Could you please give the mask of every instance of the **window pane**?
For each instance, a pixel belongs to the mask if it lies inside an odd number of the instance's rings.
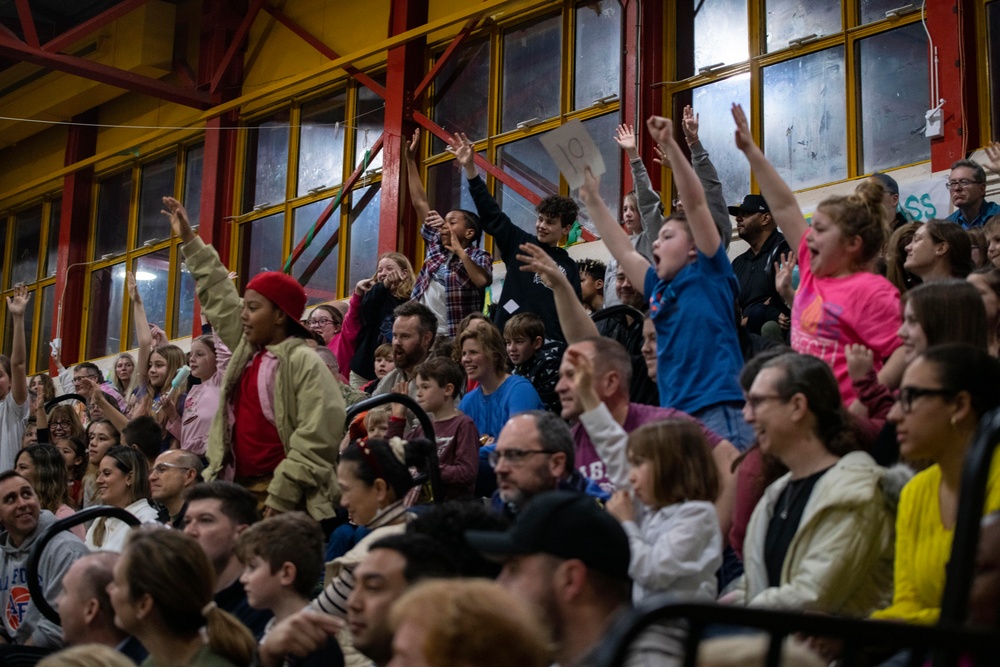
[[[40,296],[36,293],[41,316],[41,330],[35,349],[34,372],[46,372],[48,367],[51,349],[49,344],[53,336],[53,315],[55,304],[55,285],[51,284],[41,290]]]
[[[431,103],[433,120],[450,133],[463,132],[474,141],[484,138],[488,131],[488,116],[490,49],[489,40],[483,39],[462,45],[442,68],[434,81]],[[445,143],[434,136],[432,151],[437,154],[445,150]]]
[[[126,249],[127,235],[132,187],[132,171],[128,170],[110,177],[101,182],[99,189],[98,210],[96,223],[95,245],[93,259],[98,259],[107,254],[116,255],[124,253]]]
[[[917,23],[858,41],[861,93],[862,172],[867,173],[930,159],[929,141],[923,135],[928,98],[927,39],[921,24]]]
[[[145,242],[170,239],[171,231],[169,220],[162,212],[163,208],[162,196],[174,196],[174,187],[176,167],[176,158],[172,155],[161,160],[143,165],[141,171],[138,231],[134,247],[141,247]]]
[[[787,48],[790,41],[811,36],[823,36],[841,31],[841,10],[839,0],[766,0],[766,52]]]
[[[380,207],[380,182],[369,187],[361,188],[351,193],[352,208],[349,215],[350,233],[350,270],[347,284],[353,286],[359,281],[374,276],[378,254],[378,239]]]
[[[886,11],[896,9],[911,3],[906,0],[861,0],[860,7],[861,19],[861,23],[865,24],[881,20],[886,18]],[[919,8],[919,3],[913,3],[918,5]]]
[[[50,204],[50,211],[47,246],[47,252],[43,269],[43,276],[48,277],[55,276],[57,268],[61,213],[61,198],[56,198]]]
[[[559,113],[561,82],[561,17],[554,16],[506,31],[503,38],[503,86],[501,111],[503,133],[515,129],[518,123],[535,118],[542,119],[553,117]]]
[[[681,25],[687,24],[686,31],[693,35],[693,61],[679,55],[679,62],[687,62],[687,67],[680,68],[679,75],[685,78],[692,76],[700,69],[721,63],[726,65],[746,61],[749,57],[747,0],[687,0],[685,10],[678,13]],[[679,34],[679,39],[683,40],[683,36]],[[679,33],[682,26],[678,26]]]
[[[175,274],[175,295],[173,317],[174,325],[172,335],[177,338],[190,335],[194,329],[194,306],[196,295],[195,282],[185,264],[180,262],[180,271]]]
[[[614,140],[615,130],[619,123],[619,113],[611,113],[582,122],[584,126],[597,145],[605,164],[606,172],[601,176],[600,185],[600,194],[605,203],[612,212],[619,212],[621,207],[621,152],[617,144]],[[581,212],[580,219],[581,225],[599,237],[597,230],[586,213],[585,207],[579,199],[575,197]]]
[[[429,205],[442,215],[457,208],[468,210],[475,212],[476,208],[469,191],[464,170],[453,160],[435,165],[428,169],[426,183]],[[482,168],[477,166],[480,175],[485,178],[485,172]]]
[[[32,290],[30,299],[26,307],[24,318],[26,350],[30,358],[31,348],[31,343],[34,330],[34,316],[38,294],[36,290]],[[13,320],[5,306],[4,313],[5,321],[3,340],[3,349],[8,356],[12,348],[13,338]],[[32,368],[29,357],[27,368]],[[9,292],[6,296],[10,296]]]
[[[699,118],[699,138],[717,171],[723,188],[723,195],[727,204],[735,204],[742,201],[743,196],[749,193],[750,175],[749,163],[735,145],[733,139],[733,123],[730,109],[733,102],[741,104],[746,112],[750,113],[750,76],[748,72],[674,95],[674,118],[680,118],[685,105],[690,104]]]
[[[18,283],[31,284],[36,282],[39,262],[39,255],[41,244],[41,226],[42,206],[38,205],[17,214],[15,218],[14,231],[13,252],[9,285],[13,286]]]
[[[125,267],[124,262],[92,272],[91,277],[87,341],[85,357],[91,359],[116,353],[121,350],[120,329],[122,319],[123,301],[125,289]]]
[[[581,109],[591,106],[595,100],[612,95],[620,95],[620,81],[622,54],[622,9],[618,0],[589,0],[578,6],[576,11],[575,76],[574,109]]]
[[[191,225],[196,226],[200,224],[200,210],[203,173],[204,145],[198,145],[187,150],[186,154],[185,173],[183,200]]]
[[[988,30],[989,37],[988,42],[988,63],[987,67],[989,72],[993,137],[1000,136],[1000,2],[992,2],[986,6]]]
[[[303,196],[313,189],[324,189],[333,187],[343,182],[344,138],[344,122],[346,118],[346,92],[341,92],[329,99],[302,106],[301,115],[297,195]]]
[[[169,249],[163,249],[140,257],[135,260],[134,271],[137,289],[142,300],[149,324],[158,326],[168,332],[166,318],[168,303],[169,271]],[[135,327],[133,322],[128,328],[128,348],[130,349],[137,346]]]
[[[540,142],[538,136],[532,136],[501,146],[497,149],[497,165],[505,172],[512,175],[529,189],[543,198],[555,194],[559,194],[559,173],[557,167]],[[535,234],[535,224],[537,217],[534,205],[507,186],[498,184],[497,200],[503,210],[517,226],[531,234]]]
[[[248,129],[248,140],[244,179],[243,211],[247,212],[258,206],[264,207],[285,201],[289,137],[289,112],[285,110],[277,114],[270,120]]]
[[[843,47],[836,47],[764,68],[764,148],[766,156],[786,182],[795,190],[844,179],[847,175],[846,158],[846,106],[844,102],[845,73]]]
[[[334,245],[330,253],[315,272],[305,287],[309,305],[338,298],[339,245]],[[340,214],[341,210],[339,206],[331,215],[293,266],[292,275],[298,278],[302,275],[330,239],[339,234]],[[294,244],[297,245],[307,234],[320,215],[333,200],[333,197],[317,201],[297,209],[293,212],[294,226]]]
[[[281,270],[283,257],[284,217],[281,213],[241,224],[241,259],[239,271],[244,285],[260,272]]]
[[[367,88],[359,87],[357,94],[357,112],[355,122],[357,129],[355,140],[354,161],[352,169],[361,164],[366,150],[371,148],[384,130],[385,106],[384,100]],[[372,158],[368,166],[368,170],[380,168],[382,164],[382,151]],[[383,74],[372,78],[384,85],[386,76]]]

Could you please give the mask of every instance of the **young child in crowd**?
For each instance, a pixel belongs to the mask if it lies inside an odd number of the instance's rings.
[[[191,376],[201,381],[189,390],[185,402],[185,411],[182,419],[180,448],[201,457],[205,457],[211,425],[219,406],[222,379],[232,353],[214,334],[204,334],[192,341],[188,359]]]
[[[213,323],[217,337],[233,352],[230,364],[222,380],[219,405],[208,439],[206,480],[231,476],[265,504],[265,515],[304,508],[317,521],[334,517],[333,465],[345,422],[344,400],[335,379],[315,352],[302,339],[311,336],[300,323],[307,302],[303,287],[292,277],[279,272],[265,272],[252,277],[241,299],[217,253],[197,237],[180,202],[170,196],[163,199],[174,235],[179,237],[186,264],[195,279],[199,300],[208,320]]]
[[[660,405],[683,411],[697,418],[742,451],[753,442],[753,432],[742,418],[743,396],[736,379],[743,364],[733,314],[733,305],[738,295],[738,283],[726,253],[722,238],[710,212],[702,185],[673,136],[673,124],[669,119],[651,117],[646,125],[670,161],[679,195],[684,204],[685,215],[672,214],[664,223],[653,246],[653,266],[635,248],[626,233],[618,226],[600,196],[598,181],[588,169],[580,194],[607,245],[632,285],[644,285],[643,292],[650,301],[650,316],[657,331],[658,382]]]
[[[25,314],[31,295],[23,285],[16,285],[13,294],[6,298],[7,310],[13,320],[11,357],[0,354],[0,470],[7,470],[13,468],[16,455],[20,448],[26,421],[30,413],[29,391],[26,370],[27,358],[25,336]]]
[[[474,422],[456,409],[456,401],[465,383],[464,373],[458,364],[446,357],[432,357],[416,368],[415,372],[417,384],[416,402],[432,418],[436,441],[444,501],[472,499],[478,467],[479,433]],[[393,404],[387,437],[402,436],[406,423],[406,407],[401,404]],[[426,437],[420,425],[406,433],[406,439],[418,439]]]
[[[361,390],[370,396],[381,380],[387,374],[394,369],[394,363],[392,345],[388,343],[384,343],[375,349],[375,361],[374,366],[375,374],[375,378],[363,386]]]
[[[26,420],[25,429],[21,437],[21,447],[22,449],[32,444],[36,444],[38,442],[37,435],[37,421],[33,415]]]
[[[595,392],[593,363],[579,350],[568,350],[566,360],[576,368],[571,381],[585,411],[581,416],[596,448],[607,467],[607,475],[619,489],[607,504],[608,511],[620,521],[628,535],[631,550],[630,575],[634,583],[633,596],[635,603],[654,593],[669,592],[692,599],[714,600],[717,592],[716,572],[722,563],[722,534],[714,505],[719,489],[718,471],[700,424],[691,420],[670,419],[645,425],[628,434],[617,422]]]
[[[864,179],[852,195],[830,197],[819,204],[809,227],[793,193],[753,140],[744,112],[739,105],[733,105],[737,147],[745,154],[778,226],[797,255],[800,274],[800,286],[794,298],[791,327],[791,345],[796,351],[820,357],[831,366],[838,383],[845,406],[850,406],[856,397],[849,374],[845,351],[849,345],[861,344],[873,351],[875,368],[881,383],[892,389],[898,386],[904,362],[897,331],[901,324],[899,292],[888,280],[869,271],[869,267],[882,248],[888,234],[882,205],[884,189],[878,180]]]
[[[546,408],[558,414],[561,410],[559,397],[555,390],[559,377],[559,367],[566,345],[559,341],[544,341],[545,332],[544,323],[540,317],[533,313],[523,312],[515,315],[506,322],[503,332],[507,355],[513,368],[511,374],[527,378],[535,388]],[[581,271],[581,282],[584,275]]]
[[[417,128],[406,150],[408,186],[412,204],[422,224],[421,234],[426,243],[425,258],[410,297],[431,309],[438,321],[437,335],[455,336],[458,325],[467,314],[483,310],[485,290],[492,282],[492,257],[478,246],[482,233],[478,216],[470,211],[458,209],[448,212],[444,218],[430,208],[426,192],[420,180],[416,158],[421,132]]]
[[[983,231],[986,238],[987,246],[987,256],[990,264],[995,268],[1000,269],[1000,215],[990,217],[983,226]]]
[[[576,263],[559,243],[577,219],[578,207],[572,199],[556,195],[546,197],[536,206],[537,218],[534,235],[519,228],[502,211],[496,201],[489,193],[475,166],[475,153],[473,145],[464,134],[459,134],[447,149],[455,155],[457,163],[463,167],[468,181],[469,191],[473,198],[484,230],[493,236],[493,240],[507,271],[502,292],[496,302],[495,325],[502,331],[508,318],[517,313],[529,311],[540,315],[545,322],[546,339],[565,340],[558,318],[552,293],[535,274],[520,271],[521,262],[516,257],[522,243],[538,244],[559,266],[561,271],[566,275],[578,298],[580,294],[579,274]]]
[[[393,310],[409,299],[415,280],[412,265],[406,256],[397,252],[388,252],[379,257],[375,274],[366,281],[360,281],[355,291],[362,291],[359,315],[361,319],[360,328],[355,340],[355,352],[350,361],[350,383],[358,389],[374,377],[374,350],[380,345],[392,341]]]
[[[367,438],[376,439],[385,439],[389,426],[390,409],[386,406],[381,406],[372,409],[367,412],[364,419],[364,423],[367,434]]]
[[[580,278],[582,303],[588,314],[592,314],[604,307],[606,264],[598,260],[588,258],[577,262]],[[631,195],[627,195],[626,200],[627,201]]]
[[[308,606],[321,579],[323,567],[323,533],[319,524],[303,512],[290,512],[266,519],[250,526],[238,538],[237,555],[244,568],[240,581],[243,585],[249,606],[271,611],[274,615],[264,630],[264,637],[273,626]],[[297,659],[295,664],[337,667],[343,665],[343,656],[335,637],[330,637],[319,650]]]

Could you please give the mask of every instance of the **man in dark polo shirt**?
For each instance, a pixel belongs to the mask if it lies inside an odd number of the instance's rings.
[[[788,315],[791,311],[784,303],[775,288],[774,263],[780,260],[781,254],[789,252],[789,245],[778,230],[765,200],[761,195],[750,194],[745,196],[741,204],[728,207],[729,213],[735,217],[739,237],[749,244],[750,248],[732,261],[733,268],[740,285],[739,301],[743,315],[743,324],[750,333],[760,334],[762,326],[769,321],[777,321],[780,314]]]

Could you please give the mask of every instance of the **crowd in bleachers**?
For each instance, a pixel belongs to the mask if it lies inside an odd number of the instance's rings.
[[[620,221],[600,196],[600,180],[587,170],[578,198],[613,258],[574,260],[562,244],[581,212],[577,200],[553,194],[539,202],[534,233],[521,229],[504,213],[475,168],[473,143],[460,134],[449,144],[476,210],[434,211],[418,175],[419,131],[404,149],[409,193],[426,250],[418,272],[400,252],[381,255],[374,275],[352,287],[349,300],[307,308],[303,286],[281,271],[252,275],[241,295],[228,268],[192,228],[182,202],[165,196],[162,205],[197,289],[203,331],[185,352],[149,321],[133,276],[127,280],[138,351],[114,358],[108,377],[91,361],[28,378],[24,322],[30,294],[19,286],[7,300],[13,346],[0,362],[0,664],[493,666],[592,665],[602,638],[621,611],[659,592],[694,601],[922,624],[937,622],[960,496],[963,462],[982,417],[1000,405],[1000,206],[985,199],[987,170],[1000,174],[1000,143],[987,147],[987,165],[959,159],[946,177],[955,213],[946,219],[912,223],[900,210],[897,181],[881,172],[859,181],[853,193],[823,200],[807,222],[793,193],[753,140],[743,110],[734,104],[735,141],[761,190],[729,204],[690,107],[677,122],[653,116],[646,124],[660,162],[670,168],[677,196],[668,208],[649,180],[632,127],[619,126],[614,139],[629,158],[635,190],[624,197]],[[38,568],[41,590],[60,614],[61,626],[44,616],[28,590],[26,565],[32,546],[53,522],[99,504],[125,510],[143,526],[104,515],[62,533],[44,549]],[[634,644],[626,665],[680,665],[682,626],[653,625]],[[974,582],[969,622],[995,625],[999,600],[987,556]],[[989,472],[981,543],[996,546],[1000,468]],[[434,439],[408,405],[391,401],[347,419],[349,406],[385,394],[408,394],[429,418]],[[837,646],[817,642],[796,649],[795,665],[825,664],[837,658]],[[486,300],[495,258],[507,267],[502,289]],[[748,249],[731,260],[732,222]],[[887,652],[882,665],[905,664],[908,654]]]

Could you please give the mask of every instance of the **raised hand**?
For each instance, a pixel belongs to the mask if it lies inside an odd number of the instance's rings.
[[[619,147],[626,152],[630,159],[634,159],[639,157],[637,146],[637,138],[633,128],[625,123],[616,127],[616,133],[614,138]]]
[[[653,158],[653,162],[667,168],[672,168],[670,161],[659,145],[654,145],[653,149],[656,156]]]
[[[136,304],[142,304],[142,299],[137,287],[137,283],[134,274],[130,271],[126,271],[126,283],[127,291],[130,301]]]
[[[859,381],[863,379],[874,367],[874,355],[872,350],[861,344],[850,344],[845,347],[845,357],[847,362],[849,375],[852,380]]]
[[[410,142],[408,144],[404,144],[405,148],[405,156],[408,161],[412,161],[415,163],[418,155],[417,150],[419,146],[420,136],[420,128],[415,129]]]
[[[647,128],[651,136],[660,146],[667,146],[671,141],[675,141],[673,137],[673,123],[671,119],[658,116],[650,116],[647,120]]]
[[[153,345],[155,347],[168,344],[168,338],[164,330],[156,325],[152,325],[150,327]]]
[[[441,232],[444,226],[445,221],[444,220],[437,211],[430,210],[425,219],[425,223],[434,230]]]
[[[683,110],[681,126],[686,142],[690,146],[699,141],[698,131],[699,127],[699,114],[695,114],[691,106],[687,105]]]
[[[172,231],[174,235],[186,242],[192,240],[195,236],[190,224],[187,212],[181,202],[174,198],[166,195],[162,200],[166,209],[160,212],[169,217]]]
[[[1000,174],[1000,142],[993,142],[985,147],[986,160],[983,164],[984,167],[995,173]]]
[[[774,266],[775,270],[775,284],[776,290],[786,304],[791,304],[794,299],[794,291],[792,287],[792,277],[794,268],[796,264],[796,258],[793,252],[791,252],[781,254],[779,262],[775,262]]]
[[[537,274],[544,284],[551,289],[554,287],[559,277],[563,275],[561,270],[554,260],[538,245],[528,243],[519,245],[519,253],[515,256],[522,264],[520,270],[524,272],[531,272]]]
[[[30,301],[31,294],[23,284],[19,283],[14,288],[13,295],[6,298],[8,310],[12,317],[22,317],[25,315],[27,306]]]
[[[735,136],[735,141],[737,148],[744,152],[756,148],[746,115],[741,105],[733,103],[731,111],[736,125]]]
[[[446,150],[454,155],[457,163],[464,168],[468,177],[473,179],[478,173],[474,165],[475,153],[473,144],[464,133],[460,133],[454,136],[454,141],[447,146]]]

